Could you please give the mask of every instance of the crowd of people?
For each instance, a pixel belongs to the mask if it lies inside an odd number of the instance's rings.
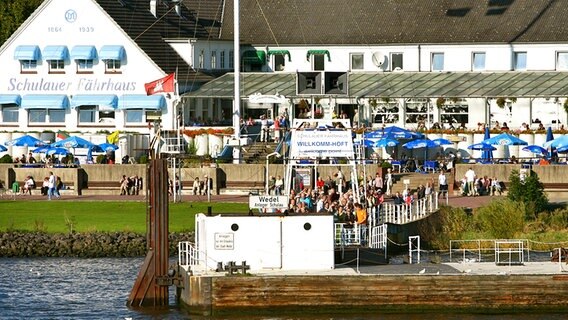
[[[492,177],[484,176],[477,176],[475,172],[471,166],[466,172],[464,176],[460,182],[460,193],[464,196],[481,196],[488,195],[493,196],[498,194],[501,195],[504,188],[503,184],[496,176]]]

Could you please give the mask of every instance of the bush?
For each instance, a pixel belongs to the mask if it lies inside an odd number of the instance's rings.
[[[137,162],[140,164],[147,164],[148,162],[148,156],[146,155],[141,155],[138,160]]]
[[[546,212],[539,214],[538,219],[539,222],[546,226],[550,229],[555,231],[559,231],[568,229],[568,211],[565,207],[564,209],[557,209],[551,212]]]
[[[539,180],[538,175],[531,171],[530,170],[527,177],[522,182],[518,170],[512,170],[511,174],[509,178],[510,184],[508,194],[508,199],[519,202],[523,202],[526,206],[527,219],[534,219],[537,215],[539,213],[545,210],[549,203],[542,184]]]
[[[518,202],[508,199],[491,201],[488,205],[478,208],[474,216],[475,225],[479,231],[486,233],[497,239],[509,239],[514,238],[517,233],[522,232],[525,224],[526,207],[524,202]]]
[[[439,211],[439,212],[422,221],[419,225],[419,232],[423,240],[428,244],[430,248],[440,250],[445,250],[449,249],[449,241],[452,240],[462,239],[464,234],[466,233],[471,225],[472,218],[465,212],[463,208],[459,208],[446,206],[442,206]]]
[[[8,154],[6,154],[0,158],[0,163],[13,163],[13,158]]]

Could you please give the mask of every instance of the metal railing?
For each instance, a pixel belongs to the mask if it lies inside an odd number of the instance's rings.
[[[361,239],[360,228],[358,224],[335,223],[335,245],[338,246],[361,245]]]
[[[474,240],[450,240],[450,249],[449,256],[450,262],[454,262],[453,259],[460,259],[460,262],[498,262],[498,255],[500,251],[505,251],[509,254],[509,247],[502,245],[498,245],[498,243],[506,243],[515,244],[516,248],[520,247],[522,252],[519,253],[517,248],[515,251],[522,255],[522,259],[527,258],[526,261],[530,261],[530,241],[527,239],[478,239]]]
[[[186,268],[198,266],[200,264],[199,253],[191,242],[187,241],[183,241],[178,243],[178,264],[183,267]]]
[[[382,223],[405,224],[422,219],[428,216],[432,213],[438,210],[439,206],[437,192],[424,198],[415,201],[409,204],[405,204],[383,203],[382,207],[382,211],[379,215],[379,219],[378,223]]]

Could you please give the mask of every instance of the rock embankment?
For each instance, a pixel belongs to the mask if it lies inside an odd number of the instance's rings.
[[[81,257],[85,258],[106,257],[129,257],[144,256],[146,253],[146,236],[139,234],[127,232],[103,232],[54,234],[39,232],[5,232],[0,234],[0,257]],[[183,241],[193,241],[194,237],[194,233],[173,233],[169,235],[170,255],[176,255],[178,242]]]

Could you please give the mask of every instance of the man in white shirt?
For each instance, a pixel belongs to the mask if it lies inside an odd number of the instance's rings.
[[[473,169],[472,170],[471,166],[465,174],[465,176],[468,188],[468,196],[475,196],[476,193],[475,186],[476,175]]]
[[[268,142],[268,122],[267,118],[263,115],[262,117],[261,115],[261,132],[260,130],[261,137],[260,141],[263,142],[265,141]]]
[[[447,195],[448,190],[447,177],[446,177],[444,172],[442,171],[441,171],[438,178],[439,186],[439,195],[437,196],[441,196],[440,195],[444,197]]]

